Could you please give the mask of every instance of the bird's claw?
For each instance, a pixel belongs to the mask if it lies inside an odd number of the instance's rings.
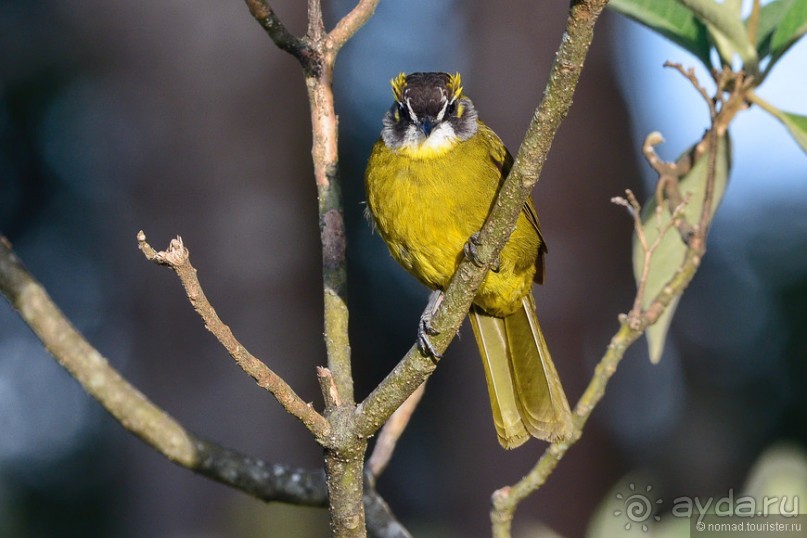
[[[431,341],[430,337],[440,333],[433,328],[428,320],[421,318],[421,319],[418,325],[418,335],[417,333],[418,346],[421,352],[435,361],[442,359],[442,354],[438,353]]]
[[[477,252],[477,246],[480,244],[479,239],[479,232],[476,232],[470,236],[469,240],[465,244],[463,250],[465,257],[478,267],[482,268],[485,267],[485,263],[480,258]],[[500,269],[500,261],[498,256],[489,269],[494,273],[498,273]]]
[[[442,354],[438,353],[431,341],[430,336],[435,336],[441,333],[432,326],[432,319],[437,310],[442,302],[444,296],[441,291],[437,290],[431,294],[428,304],[419,321],[417,335],[418,347],[423,354],[431,358],[436,362],[442,358]]]

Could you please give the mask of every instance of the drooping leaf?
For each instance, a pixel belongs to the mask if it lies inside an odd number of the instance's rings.
[[[799,145],[803,151],[807,152],[807,116],[806,116],[780,111],[780,113],[776,116],[786,127],[794,139]]]
[[[755,44],[760,58],[767,56],[770,51],[770,43],[772,35],[777,28],[788,11],[797,0],[774,0],[760,8],[759,20],[755,38]]]
[[[705,66],[711,67],[709,55],[710,51],[710,46],[705,25],[699,21],[697,17],[677,0],[610,0],[608,7],[642,24],[664,36],[693,54],[703,62]]]
[[[807,152],[807,116],[806,116],[783,112],[781,119],[790,132],[793,137],[805,152]]]
[[[722,59],[726,64],[731,65],[733,55],[737,54],[742,62],[746,73],[754,74],[758,72],[759,61],[756,49],[750,42],[746,29],[741,19],[730,4],[719,3],[714,0],[679,0],[682,4],[688,8],[706,25],[716,45]]]
[[[687,247],[676,228],[672,226],[662,237],[652,257],[645,289],[642,307],[646,308],[674,276],[684,259]],[[708,158],[709,152],[705,152],[693,165],[690,171],[679,181],[679,190],[684,198],[689,192],[690,200],[682,213],[690,225],[696,225],[699,221],[704,202],[708,171]],[[648,327],[646,333],[651,361],[656,363],[660,360],[671,321],[679,300],[675,299],[667,308],[654,325]],[[730,167],[730,142],[727,134],[718,141],[712,209],[712,216],[719,205],[727,185]],[[645,204],[642,211],[643,230],[648,244],[652,246],[659,234],[659,229],[664,230],[671,217],[666,208],[662,213],[660,226],[656,214],[656,199],[654,193]],[[638,283],[642,273],[644,262],[644,252],[638,238],[634,236],[633,247],[633,265],[635,277]],[[686,151],[692,152],[694,147]]]
[[[771,63],[775,63],[783,54],[807,32],[807,0],[795,0],[780,21],[770,38],[770,47]]]

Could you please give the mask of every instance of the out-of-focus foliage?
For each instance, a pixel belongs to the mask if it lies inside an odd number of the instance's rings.
[[[740,68],[753,77],[753,87],[758,87],[785,51],[807,32],[807,0],[776,0],[743,18],[741,14],[742,3],[738,1],[719,3],[712,0],[614,0],[608,6],[670,39],[692,53],[708,67],[712,67],[711,54],[703,49],[703,41],[695,38],[706,32],[724,67],[732,65],[735,55],[741,60]],[[657,260],[652,263],[648,276],[648,292],[644,300],[645,307],[673,276],[679,264],[669,265],[682,258],[687,247],[675,233],[673,238],[665,238]],[[692,172],[681,179],[681,194],[690,192],[692,196],[686,214],[690,223],[697,223],[707,178],[705,163],[708,155],[700,157],[704,162],[696,164],[699,174]],[[750,92],[749,97],[786,126],[796,142],[807,152],[807,117],[782,111]],[[677,305],[677,299],[646,333],[651,361],[660,361],[669,327]],[[719,204],[729,172],[730,165],[727,156],[731,153],[730,142],[726,139],[727,151],[718,157],[717,187],[712,208],[716,209]],[[640,243],[634,240],[634,273],[638,284],[642,275],[644,252]],[[653,234],[658,225],[653,210],[643,212],[643,227],[646,234]],[[644,205],[649,208],[655,208],[655,193]],[[768,63],[765,72],[760,74],[760,61]]]

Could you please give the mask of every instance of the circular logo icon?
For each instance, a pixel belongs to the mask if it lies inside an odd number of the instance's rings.
[[[656,514],[656,505],[662,503],[662,499],[656,499],[652,491],[652,485],[647,485],[643,491],[638,491],[634,482],[628,483],[629,491],[626,495],[621,492],[617,492],[615,496],[617,500],[621,501],[622,506],[613,512],[614,517],[620,517],[624,516],[627,521],[624,526],[625,530],[630,530],[635,525],[640,525],[643,532],[647,532],[650,529],[647,523],[651,520],[660,521],[660,516]]]

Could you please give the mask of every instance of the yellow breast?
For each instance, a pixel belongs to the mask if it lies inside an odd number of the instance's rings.
[[[481,122],[476,134],[466,141],[451,140],[392,151],[380,139],[373,148],[365,177],[368,206],[374,218],[376,226],[394,258],[431,289],[445,289],[463,255],[463,247],[471,235],[480,229],[488,213],[510,158],[501,140]],[[522,214],[510,240],[500,255],[500,270],[496,273],[489,273],[479,291],[475,303],[492,314],[505,315],[520,307],[520,299],[530,292],[540,245],[540,235]]]

